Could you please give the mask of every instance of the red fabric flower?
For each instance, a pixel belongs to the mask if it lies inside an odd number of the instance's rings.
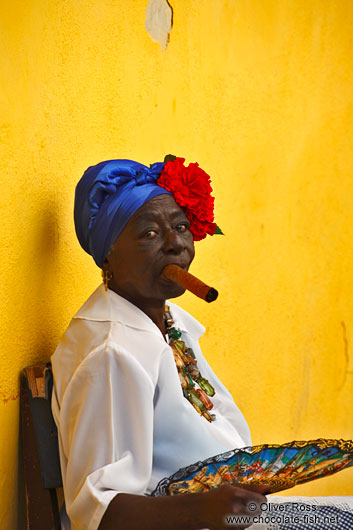
[[[164,167],[157,181],[158,185],[163,187],[172,193],[175,200],[184,211],[190,222],[190,229],[196,242],[205,238],[207,234],[214,235],[216,228],[214,221],[214,197],[211,196],[212,189],[209,175],[199,167],[198,163],[192,163],[187,167],[184,166],[185,159],[178,157],[174,160],[166,162]]]

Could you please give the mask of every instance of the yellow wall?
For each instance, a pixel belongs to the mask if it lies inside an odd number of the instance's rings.
[[[202,344],[208,359],[233,393],[251,425],[254,443],[322,437],[353,438],[353,361],[351,351],[353,339],[353,229],[352,128],[353,44],[351,29],[353,6],[351,0],[265,0],[204,0],[200,1],[172,0],[174,24],[166,52],[152,40],[144,28],[146,0],[129,2],[93,0],[18,1],[2,2],[0,18],[1,80],[1,245],[0,460],[0,529],[21,528],[21,509],[17,510],[18,454],[18,377],[21,367],[49,357],[70,318],[100,280],[99,271],[76,242],[72,219],[74,186],[87,166],[107,158],[124,157],[148,163],[160,160],[169,152],[195,160],[214,177],[217,221],[226,234],[197,244],[198,257],[192,270],[218,287],[222,295],[211,307],[186,294],[179,302],[209,327]],[[353,494],[352,470],[293,490],[299,494]]]

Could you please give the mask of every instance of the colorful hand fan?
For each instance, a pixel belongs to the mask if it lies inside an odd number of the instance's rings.
[[[311,441],[295,441],[281,445],[269,444],[242,448],[223,453],[181,469],[169,477],[161,480],[151,495],[156,496],[172,495],[205,491],[215,488],[225,483],[255,485],[268,485],[268,493],[278,492],[315,479],[333,474],[345,468],[353,466],[353,440],[343,440],[319,439]]]

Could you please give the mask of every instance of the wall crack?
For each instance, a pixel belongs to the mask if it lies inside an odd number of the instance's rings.
[[[341,321],[342,333],[343,337],[344,353],[344,364],[345,362],[344,370],[343,379],[341,383],[338,388],[338,390],[341,390],[345,384],[346,383],[347,375],[352,375],[353,371],[352,370],[348,370],[350,358],[349,360],[349,345],[347,335],[347,331],[346,326],[344,321]]]

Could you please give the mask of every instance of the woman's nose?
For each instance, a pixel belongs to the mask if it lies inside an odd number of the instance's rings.
[[[165,237],[164,247],[164,251],[167,253],[175,253],[175,254],[179,253],[184,250],[184,246],[181,234],[173,230],[168,230]]]

